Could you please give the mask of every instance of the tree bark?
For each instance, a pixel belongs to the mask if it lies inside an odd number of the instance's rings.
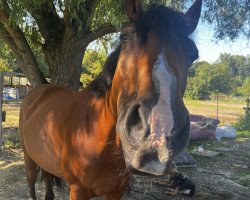
[[[63,86],[71,89],[78,90],[80,81],[80,75],[82,71],[82,60],[86,49],[89,43],[100,37],[105,35],[116,31],[115,27],[109,24],[104,24],[100,29],[90,32],[90,31],[84,34],[78,35],[76,31],[67,25],[64,33],[62,37],[59,38],[53,42],[48,42],[43,45],[43,51],[45,55],[45,59],[50,67],[51,79],[51,84]]]
[[[58,85],[66,87],[72,89],[77,90],[79,89],[79,85],[80,75],[82,71],[82,61],[84,53],[86,49],[86,45],[80,44],[75,37],[70,39],[71,40],[63,41],[57,45],[49,46],[44,46],[43,51],[45,55],[45,58],[47,62],[50,67],[51,79],[50,83],[56,85]]]

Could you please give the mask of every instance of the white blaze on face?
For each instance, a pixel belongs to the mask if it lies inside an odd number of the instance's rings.
[[[165,53],[161,53],[158,57],[153,69],[153,79],[155,86],[155,88],[159,94],[159,98],[157,104],[153,107],[151,112],[149,116],[148,122],[151,131],[150,138],[152,142],[152,146],[155,147],[165,145],[166,141],[166,136],[171,134],[170,132],[174,125],[174,121],[173,112],[171,106],[171,93],[173,89],[176,84],[176,78],[170,67],[164,54]]]

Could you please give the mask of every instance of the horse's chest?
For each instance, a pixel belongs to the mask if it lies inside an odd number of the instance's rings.
[[[75,172],[75,181],[79,181],[82,185],[90,190],[98,196],[101,195],[112,193],[112,192],[122,188],[127,188],[128,182],[130,175],[126,169],[123,158],[119,157],[101,157],[93,159],[93,158],[86,159],[86,158],[79,160],[78,168]],[[88,159],[88,163],[84,162]]]
[[[121,189],[122,188],[127,188],[130,175],[126,170],[127,169],[117,169],[113,168],[113,169],[108,168],[104,168],[104,169],[93,172],[99,175],[97,176],[93,176],[95,177],[92,181],[91,188],[97,196],[98,195],[103,195],[108,194]]]

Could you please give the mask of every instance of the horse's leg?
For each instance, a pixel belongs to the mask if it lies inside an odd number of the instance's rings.
[[[44,181],[46,186],[46,191],[45,200],[53,200],[55,196],[54,197],[53,188],[52,182],[53,180],[53,175],[48,172],[43,170]]]
[[[85,189],[82,187],[76,184],[71,184],[70,187],[70,200],[89,200],[91,199],[91,195],[89,191],[90,190]]]
[[[104,200],[120,200],[124,198],[125,196],[126,198],[126,195],[127,187],[122,187],[121,189],[117,190],[113,193],[109,194],[105,196],[104,195]]]
[[[123,198],[124,194],[122,193],[114,193],[106,196],[104,196],[104,200],[121,200]]]
[[[35,182],[36,184],[38,170],[37,169],[37,165],[30,157],[27,153],[25,149],[24,150],[24,159],[26,167],[27,180],[29,185],[30,193],[30,197],[34,200],[36,200],[35,187]]]

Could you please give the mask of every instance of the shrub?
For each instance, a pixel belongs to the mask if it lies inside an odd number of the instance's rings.
[[[239,119],[239,120],[235,125],[236,129],[240,131],[250,131],[250,114],[249,114],[247,115],[246,115]]]

